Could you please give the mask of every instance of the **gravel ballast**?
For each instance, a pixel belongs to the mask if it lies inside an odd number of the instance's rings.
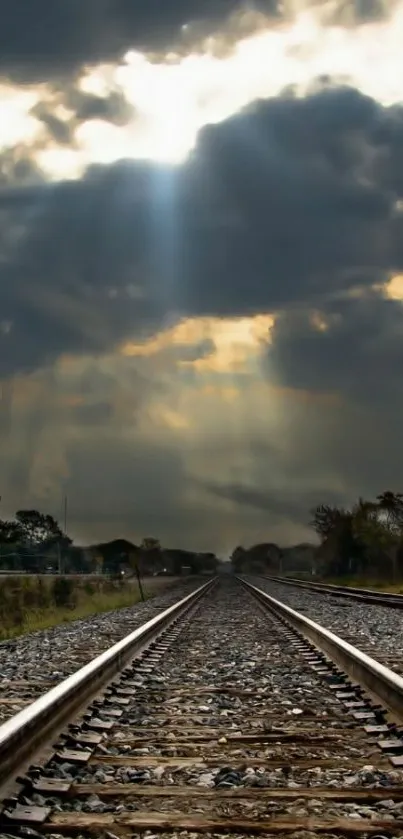
[[[26,804],[46,804],[54,811],[98,815],[151,810],[166,814],[182,811],[188,815],[236,818],[318,818],[381,819],[392,823],[403,819],[403,801],[393,799],[393,786],[402,784],[403,772],[392,769],[358,722],[350,715],[323,678],[318,676],[291,641],[283,624],[265,615],[245,591],[228,579],[202,603],[196,616],[184,628],[177,641],[153,669],[140,667],[134,680],[133,700],[85,767],[56,763],[49,765],[49,776],[84,784],[99,784],[98,792],[83,798],[27,800]],[[331,789],[388,789],[386,800],[370,804],[320,799],[320,787]],[[121,798],[101,794],[103,785],[126,784],[146,788],[190,789],[186,800],[167,795],[156,798],[136,795],[136,790]],[[258,795],[242,800],[198,797],[192,790],[238,791],[271,789],[293,790],[293,801]],[[230,739],[236,732],[242,736],[274,733],[272,738],[253,736],[248,742]],[[298,790],[311,789],[311,798],[298,797]]]
[[[95,657],[165,609],[169,607],[203,583],[204,580],[187,578],[163,593],[133,606],[104,613],[35,632],[7,641],[0,643],[0,724]]]
[[[338,597],[280,583],[256,576],[257,577],[244,577],[263,591],[332,631],[342,638],[388,666],[396,672],[403,673],[403,611],[371,604],[365,604],[345,598]]]

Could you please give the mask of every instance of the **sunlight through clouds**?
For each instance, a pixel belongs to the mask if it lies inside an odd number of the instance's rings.
[[[37,102],[39,97],[37,93],[28,90],[24,91],[17,90],[10,85],[0,85],[0,148],[12,147],[22,142],[28,145],[35,140],[40,133],[41,129],[41,125],[34,117],[30,115],[30,112]]]
[[[399,5],[389,21],[362,24],[350,29],[339,26],[323,26],[314,10],[301,12],[293,23],[283,23],[244,39],[223,59],[213,55],[213,41],[208,52],[181,58],[169,55],[164,62],[154,62],[138,52],[129,52],[119,67],[103,66],[86,71],[81,81],[81,89],[101,96],[112,90],[121,90],[136,113],[132,123],[122,128],[100,121],[83,123],[76,132],[77,151],[75,160],[66,157],[66,176],[76,168],[94,162],[111,162],[122,157],[149,158],[165,162],[178,163],[184,160],[195,144],[198,131],[205,125],[222,121],[254,100],[278,95],[290,85],[302,96],[316,78],[328,76],[353,85],[386,106],[403,100],[403,5]],[[53,168],[46,163],[46,151],[41,161],[49,171]]]
[[[18,89],[7,83],[0,89],[0,149],[19,144],[36,145],[32,152],[33,159],[49,179],[75,178],[80,176],[88,165],[95,163],[107,164],[123,158],[150,159],[173,164],[181,163],[195,146],[198,133],[203,126],[222,121],[257,99],[276,96],[286,89],[293,89],[296,95],[304,95],[319,76],[352,85],[387,106],[403,100],[403,3],[399,3],[388,21],[364,23],[350,28],[323,24],[316,9],[301,11],[293,21],[267,24],[267,28],[241,40],[223,58],[216,55],[215,38],[208,39],[204,46],[205,51],[183,57],[169,54],[158,61],[138,52],[129,51],[120,65],[103,64],[84,70],[78,82],[78,91],[105,99],[112,93],[122,94],[133,111],[133,119],[125,125],[116,125],[103,118],[82,120],[74,128],[72,145],[62,146],[46,138],[46,129],[32,111],[38,102],[52,104],[52,90],[43,85],[36,91],[32,88]],[[59,93],[54,109],[62,108]],[[72,114],[64,108],[67,118]]]
[[[164,543],[230,550],[239,539],[275,538],[284,544],[306,535],[307,512],[315,501],[341,503],[399,484],[403,470],[400,442],[403,411],[401,388],[403,317],[403,107],[387,107],[403,102],[403,1],[375,0],[287,0],[276,18],[243,9],[248,0],[205,0],[175,0],[144,4],[79,0],[76,21],[87,21],[88,30],[72,23],[71,38],[61,18],[35,43],[27,38],[9,44],[14,55],[0,59],[6,79],[0,88],[1,218],[0,395],[1,452],[8,510],[42,503],[51,512],[53,500],[68,492],[73,526],[86,539],[123,533],[135,540],[153,531]],[[251,0],[250,5],[274,9],[278,0]],[[179,37],[179,28],[188,17],[189,27]]]

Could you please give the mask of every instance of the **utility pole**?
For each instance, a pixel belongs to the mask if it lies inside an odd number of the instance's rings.
[[[60,542],[58,542],[57,545],[58,565],[58,573],[60,577],[62,573],[62,560],[61,553]]]
[[[135,564],[135,571],[137,578],[141,599],[144,603],[145,599],[145,598],[141,580],[140,573],[137,561]]]

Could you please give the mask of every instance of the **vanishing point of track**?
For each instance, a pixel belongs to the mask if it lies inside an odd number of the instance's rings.
[[[126,638],[0,728],[0,780],[2,784],[1,831],[8,835],[25,835],[28,826],[33,836],[103,836],[116,839],[145,833],[149,836],[244,834],[348,836],[397,836],[403,833],[403,741],[399,735],[403,712],[403,680],[318,625],[240,580],[213,580]]]

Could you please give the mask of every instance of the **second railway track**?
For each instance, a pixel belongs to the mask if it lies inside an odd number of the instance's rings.
[[[247,577],[250,581],[287,605],[326,626],[349,643],[359,646],[360,650],[371,656],[398,674],[403,676],[403,620],[402,615],[381,598],[375,603],[361,598],[351,597],[343,591],[334,596],[333,591],[328,591],[326,587],[318,589],[316,585],[300,581],[292,581],[274,577]]]
[[[1,827],[4,834],[19,834],[27,824],[37,837],[101,836],[110,839],[137,836],[183,837],[258,834],[281,836],[403,836],[403,748],[399,726],[386,711],[386,705],[369,696],[281,615],[268,611],[264,600],[235,580],[222,580],[183,613],[131,663],[127,662],[108,690],[59,737],[59,742],[25,771],[11,796],[2,802]],[[393,699],[396,718],[400,699]],[[397,694],[401,682],[395,677]]]
[[[329,595],[329,596],[349,599],[366,604],[371,604],[403,610],[403,594],[389,592],[387,591],[362,588],[302,580],[295,578],[270,575],[263,578],[285,585],[302,588],[311,591]]]

